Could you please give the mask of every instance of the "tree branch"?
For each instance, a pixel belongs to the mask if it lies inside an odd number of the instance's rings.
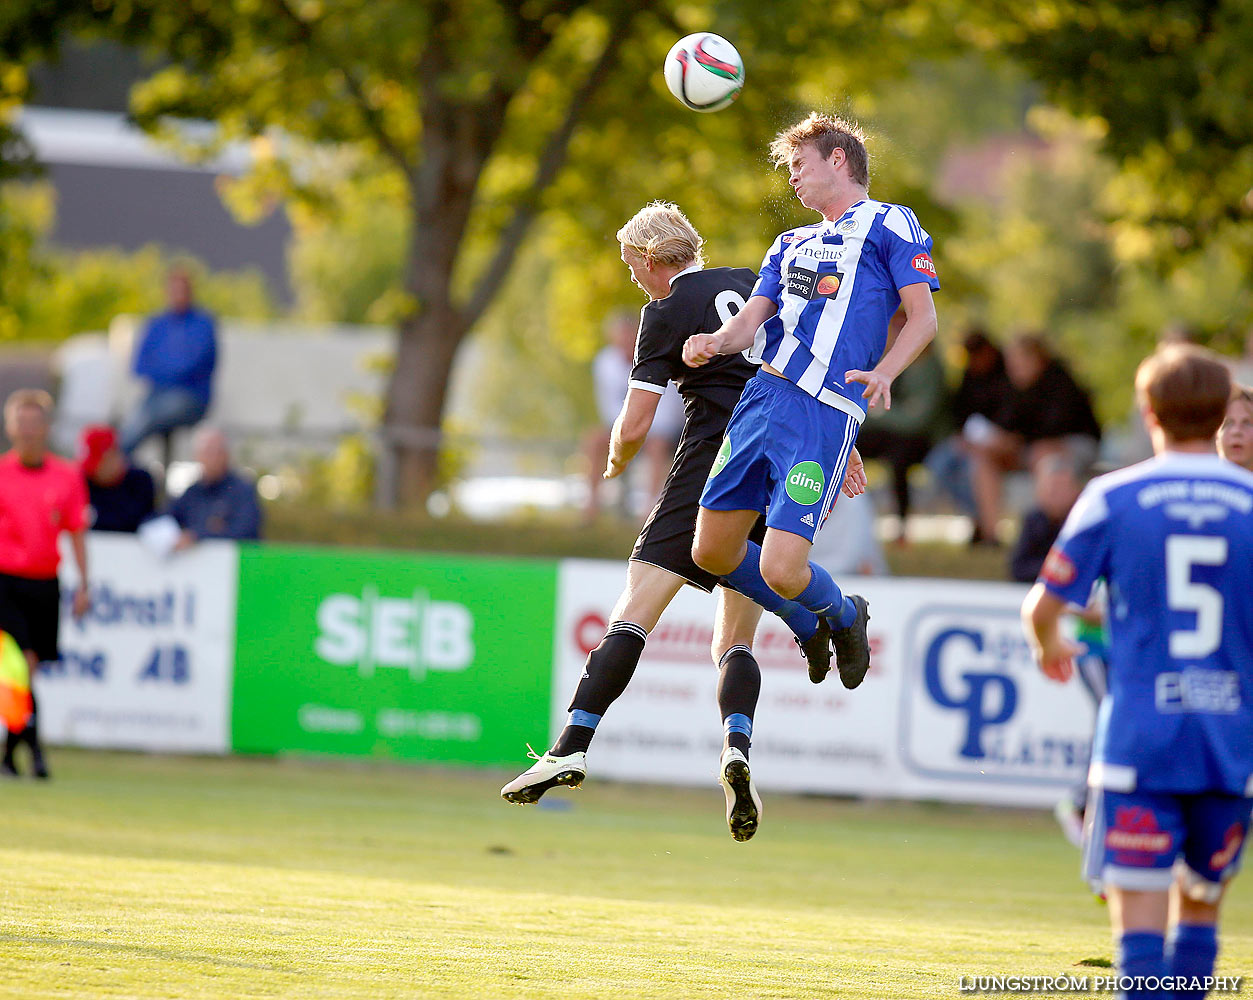
[[[474,284],[472,294],[459,314],[468,329],[481,317],[492,298],[491,290],[499,284],[499,276],[509,269],[517,253],[521,242],[539,210],[542,196],[566,162],[573,133],[593,96],[615,67],[631,23],[637,14],[652,7],[656,0],[639,0],[626,8],[609,26],[608,38],[598,60],[574,94],[562,122],[549,138],[539,158],[530,190],[517,200],[512,217],[500,232],[496,251]]]
[[[363,88],[350,66],[338,59],[333,52],[316,37],[311,23],[301,18],[289,4],[288,0],[273,0],[274,5],[291,24],[308,47],[319,52],[341,73],[349,92],[359,109],[365,126],[381,149],[403,173],[408,174],[414,169],[412,159],[390,133],[378,111],[365,95]]]

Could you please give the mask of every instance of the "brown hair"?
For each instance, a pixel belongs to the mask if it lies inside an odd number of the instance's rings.
[[[45,421],[50,421],[54,406],[51,395],[46,391],[39,389],[24,388],[13,391],[8,397],[4,405],[4,419],[6,424],[16,417],[17,410],[27,408],[36,408],[40,410]]]
[[[1151,410],[1169,438],[1176,442],[1212,439],[1225,418],[1226,408],[1232,393],[1232,380],[1228,369],[1211,351],[1192,345],[1175,343],[1165,346],[1144,360],[1137,369],[1135,384],[1136,395],[1141,408]]]
[[[776,166],[788,166],[794,153],[800,146],[813,145],[823,159],[829,159],[836,147],[844,151],[851,181],[865,188],[869,187],[869,159],[865,144],[865,136],[858,125],[842,118],[812,111],[806,118],[779,133],[769,147],[770,156]]]

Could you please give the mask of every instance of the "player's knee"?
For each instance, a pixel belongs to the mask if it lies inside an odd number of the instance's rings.
[[[771,563],[763,559],[761,566],[762,577],[768,586],[777,594],[790,600],[798,596],[809,582],[810,573],[807,563],[802,564],[799,568],[784,564]]]
[[[692,558],[696,565],[703,570],[718,576],[722,576],[732,572],[735,568],[736,564],[729,554],[714,545],[707,539],[698,534],[694,539],[691,552]]]

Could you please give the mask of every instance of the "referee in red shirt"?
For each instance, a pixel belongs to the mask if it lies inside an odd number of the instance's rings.
[[[87,489],[79,467],[48,452],[47,443],[52,411],[52,397],[40,390],[22,389],[11,394],[4,405],[4,427],[13,449],[0,456],[0,628],[12,635],[29,660],[32,682],[39,663],[57,660],[60,605],[58,535],[63,531],[69,531],[81,581],[72,601],[75,618],[84,615],[90,607],[85,540]],[[0,776],[16,776],[14,751],[23,741],[30,746],[34,776],[47,779],[48,774],[37,732],[37,708],[23,731],[7,734]]]

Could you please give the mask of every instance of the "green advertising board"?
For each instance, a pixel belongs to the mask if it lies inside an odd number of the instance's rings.
[[[494,764],[517,763],[526,742],[546,738],[550,708],[557,572],[557,563],[262,546],[241,548],[232,719],[232,750],[246,753],[303,752]]]

